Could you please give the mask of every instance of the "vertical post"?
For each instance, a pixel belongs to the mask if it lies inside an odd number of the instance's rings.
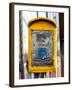
[[[38,11],[36,11],[37,15],[37,19],[38,17]]]
[[[48,12],[46,12],[46,18],[48,18]]]
[[[57,66],[56,73],[56,77],[61,77],[61,58],[60,45],[60,35],[59,30],[60,32],[59,23],[59,13],[56,13],[56,18],[55,22],[56,20],[57,30]]]
[[[21,73],[21,77],[19,78],[24,79],[24,71],[23,58],[23,32],[22,19],[22,14],[20,10],[19,12],[19,34],[20,38],[19,36],[20,45],[19,43],[20,54],[18,55],[20,55],[19,68],[19,72]]]
[[[64,74],[64,13],[59,13],[59,25],[60,29],[59,34],[60,32],[60,42],[61,54],[61,75],[63,78]]]
[[[56,24],[56,16],[57,16],[56,13],[52,12],[50,13],[50,17],[53,21],[54,19]],[[55,72],[51,72],[50,75],[50,77],[56,77],[56,70]],[[54,17],[54,15],[55,15],[55,16]],[[58,19],[59,18],[57,18],[57,19]]]

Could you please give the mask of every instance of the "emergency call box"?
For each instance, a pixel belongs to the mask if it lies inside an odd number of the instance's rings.
[[[40,72],[54,72],[56,69],[57,53],[57,30],[56,30],[57,28],[55,22],[47,18],[35,18],[31,20],[28,24],[28,68],[29,72],[37,72],[35,73]]]

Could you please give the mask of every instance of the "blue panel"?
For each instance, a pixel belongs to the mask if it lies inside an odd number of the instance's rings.
[[[40,60],[45,60],[47,57],[47,49],[45,48],[38,48],[38,58],[42,59]]]

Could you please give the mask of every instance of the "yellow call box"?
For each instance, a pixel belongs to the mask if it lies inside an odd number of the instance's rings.
[[[57,33],[56,29],[57,29],[55,22],[47,18],[35,18],[31,20],[28,24],[28,30],[29,28],[28,33],[28,68],[29,72],[36,72],[34,73],[41,72],[54,72],[56,69],[57,51]]]

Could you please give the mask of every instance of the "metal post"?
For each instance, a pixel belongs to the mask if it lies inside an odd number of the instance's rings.
[[[20,10],[19,15],[19,32],[20,38],[19,36],[20,45],[19,43],[20,54],[18,55],[20,55],[19,68],[19,72],[21,73],[21,77],[19,78],[24,79],[24,71],[23,58],[23,34],[22,21],[22,14]]]

